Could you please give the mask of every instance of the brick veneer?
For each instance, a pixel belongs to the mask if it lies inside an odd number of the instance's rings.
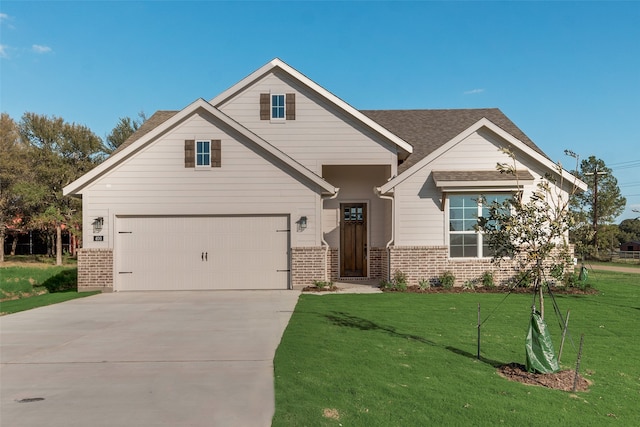
[[[311,285],[317,280],[320,281],[325,280],[325,248],[321,247],[291,247],[291,278],[293,289]]]
[[[442,246],[425,247],[419,246],[403,247],[391,246],[390,251],[390,265],[391,277],[398,270],[405,274],[409,285],[417,285],[420,280],[426,279],[432,284],[437,284],[440,276],[447,271],[452,272],[456,279],[455,286],[461,286],[468,281],[478,281],[485,271],[492,271],[494,278],[494,284],[499,285],[507,284],[518,273],[518,267],[516,261],[503,261],[498,264],[493,262],[489,259],[462,259],[448,258],[448,247]],[[551,268],[551,262],[546,262],[546,267]],[[569,250],[572,253],[574,247],[570,246]]]
[[[78,291],[88,291],[99,290],[103,292],[113,292],[113,253],[111,249],[87,249],[83,248],[78,250]]]
[[[445,271],[451,271],[456,279],[455,286],[461,286],[464,282],[478,280],[485,271],[491,271],[494,275],[495,284],[501,284],[506,282],[515,275],[516,271],[513,265],[509,263],[503,263],[499,266],[487,259],[451,259],[448,255],[448,247],[444,246],[423,247],[419,246],[402,247],[394,246],[390,248],[390,268],[392,278],[395,271],[401,271],[406,275],[409,285],[417,285],[419,281],[425,279],[434,284],[438,284],[438,279]]]

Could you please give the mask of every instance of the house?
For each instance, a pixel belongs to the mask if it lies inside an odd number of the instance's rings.
[[[422,279],[432,280],[446,270],[453,271],[461,284],[495,268],[473,225],[480,209],[478,194],[499,198],[520,190],[529,191],[546,172],[572,178],[566,171],[558,172],[554,163],[498,109],[378,111],[359,111],[279,59],[273,60],[209,101],[200,98],[180,111],[158,111],[106,161],[64,188],[64,194],[83,198],[83,247],[78,256],[79,288],[105,291],[207,289],[295,289],[320,280],[380,280],[400,269],[412,284]],[[497,162],[509,160],[498,148],[509,146],[517,153],[519,176],[500,175],[495,168]],[[561,191],[571,190],[567,183]]]

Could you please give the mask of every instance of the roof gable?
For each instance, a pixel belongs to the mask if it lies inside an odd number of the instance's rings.
[[[279,70],[317,94],[329,103],[355,119],[393,143],[404,152],[408,154],[413,152],[413,147],[399,135],[391,131],[373,119],[364,114],[313,81],[281,60],[276,58],[237,83],[211,100],[210,103],[217,108],[241,91],[253,84],[267,74]]]
[[[83,188],[118,165],[148,144],[185,119],[195,114],[200,110],[204,110],[260,147],[265,151],[291,168],[296,172],[327,192],[332,194],[336,193],[337,189],[320,177],[266,141],[242,126],[203,99],[198,99],[179,112],[165,112],[166,114],[154,114],[155,120],[160,124],[152,123],[145,130],[142,125],[139,131],[138,139],[134,139],[135,134],[122,144],[116,152],[102,163],[72,183],[64,187],[63,195],[80,195]]]
[[[398,174],[402,173],[470,127],[483,118],[485,118],[515,137],[540,155],[547,157],[522,131],[497,108],[488,109],[457,109],[435,110],[365,110],[361,112],[411,144],[414,148],[413,152],[398,168]]]
[[[531,140],[529,144],[522,141],[488,119],[483,117],[479,120],[446,142],[432,145],[427,147],[424,152],[431,150],[425,156],[410,164],[397,176],[376,190],[382,194],[387,193],[416,172],[427,165],[451,147],[459,143],[474,133],[481,129],[486,128],[500,137],[519,150],[525,153],[547,169],[552,173],[557,173],[557,165],[546,156]],[[561,176],[573,183],[584,192],[588,186],[565,170],[561,169]]]

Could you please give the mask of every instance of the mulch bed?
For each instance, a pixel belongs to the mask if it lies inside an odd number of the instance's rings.
[[[565,391],[574,391],[573,388],[575,377],[575,370],[569,370],[561,371],[556,373],[544,374],[533,373],[527,372],[525,366],[515,363],[509,364],[498,367],[498,374],[507,379],[529,385],[541,386],[553,389]],[[578,374],[578,378],[575,391],[588,391],[591,382]]]
[[[408,286],[406,290],[402,290],[381,288],[382,292],[426,293],[508,293],[510,288],[501,286],[492,288],[480,287],[472,288],[455,287],[447,289],[441,286],[433,286],[422,290],[419,286],[414,285],[412,286]],[[576,295],[597,294],[599,290],[592,288],[588,288],[584,290],[577,288],[552,288],[552,292],[555,294],[567,294]],[[511,293],[522,294],[528,294],[532,292],[532,287],[517,287],[510,290]]]
[[[333,285],[332,286],[328,286],[321,288],[319,288],[315,286],[308,286],[302,289],[303,292],[334,292],[339,290],[338,286]]]

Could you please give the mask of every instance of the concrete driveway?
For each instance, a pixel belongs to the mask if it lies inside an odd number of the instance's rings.
[[[297,291],[204,291],[200,292],[156,292],[103,294],[6,316],[0,317],[0,425],[7,426],[269,426],[274,412],[273,356],[299,296]]]

